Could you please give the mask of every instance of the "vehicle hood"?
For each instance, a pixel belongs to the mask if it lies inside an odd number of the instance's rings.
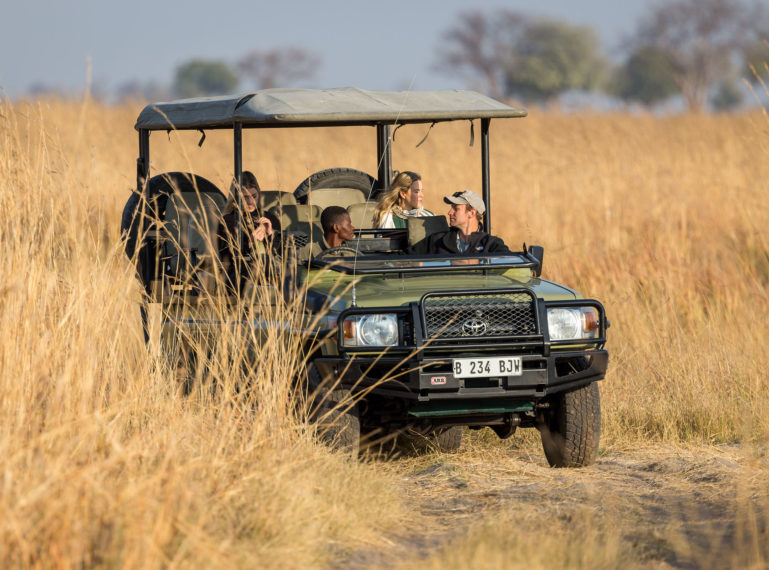
[[[332,272],[309,281],[307,291],[307,302],[314,311],[324,306],[336,311],[344,310],[353,304],[353,293],[355,297],[355,304],[360,307],[377,307],[400,306],[419,301],[424,294],[432,292],[472,291],[481,292],[485,290],[516,288],[524,288],[533,292],[537,297],[547,300],[571,300],[581,297],[576,291],[553,282],[537,278],[522,277],[521,273],[530,273],[519,270],[505,274],[446,274],[394,276],[370,275],[353,277]]]

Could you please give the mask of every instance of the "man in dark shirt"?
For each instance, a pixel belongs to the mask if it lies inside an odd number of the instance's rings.
[[[309,242],[298,251],[298,259],[303,262],[312,257],[318,256],[325,250],[342,246],[352,246],[355,238],[354,229],[349,214],[345,208],[338,206],[328,206],[323,210],[320,221],[323,232],[322,236],[314,241]],[[345,252],[340,251],[338,255],[345,256]]]
[[[450,230],[430,235],[410,248],[409,253],[417,254],[426,253],[441,254],[456,254],[468,256],[480,253],[511,253],[508,248],[501,239],[486,232],[480,231],[480,224],[486,210],[484,202],[480,196],[471,190],[464,190],[445,197],[444,202],[450,205],[448,214]]]
[[[338,206],[331,206],[324,209],[321,218],[321,224],[324,234],[324,239],[328,248],[338,247],[352,241],[355,237],[354,233],[355,229],[351,221],[349,214],[345,208]]]

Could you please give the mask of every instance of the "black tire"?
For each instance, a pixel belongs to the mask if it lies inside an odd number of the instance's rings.
[[[464,430],[464,426],[455,426],[447,428],[439,428],[427,434],[423,434],[413,431],[407,431],[398,435],[398,446],[403,452],[411,454],[422,454],[434,450],[446,453],[456,452],[460,448]]]
[[[177,385],[181,388],[182,394],[186,396],[190,394],[196,379],[198,368],[198,356],[197,352],[193,346],[179,335],[172,335],[170,338],[166,335],[161,334],[160,341],[160,345],[161,355],[168,369]]]
[[[155,227],[157,223],[164,218],[168,197],[176,191],[181,192],[199,192],[224,195],[215,185],[203,177],[189,173],[179,172],[166,172],[153,177],[147,181],[145,218],[137,214],[142,202],[142,195],[134,190],[128,198],[123,210],[121,218],[121,234],[124,241],[124,250],[128,258],[136,262],[140,281],[147,287],[146,278],[156,274],[155,260],[159,254],[156,250],[159,246],[155,239],[145,239],[145,231]],[[137,255],[147,248],[151,249],[148,257],[151,267],[141,267],[141,256]]]
[[[550,402],[550,408],[543,410],[538,427],[540,432],[545,455],[551,467],[582,467],[592,465],[597,459],[600,436],[600,396],[598,384],[594,382],[575,390],[556,395]]]
[[[357,459],[360,449],[360,437],[361,433],[359,411],[359,406],[352,398],[350,391],[340,386],[326,386],[316,366],[312,363],[307,371],[307,377],[311,394],[311,402],[310,418],[317,425],[318,433],[322,441],[333,449],[347,453]]]
[[[376,179],[364,172],[349,168],[338,167],[323,170],[315,173],[306,179],[294,190],[294,194],[299,204],[305,204],[310,190],[325,188],[352,188],[361,190],[368,199],[372,199],[376,184]]]
[[[137,245],[141,246],[143,244],[137,244],[140,228],[139,218],[136,214],[137,209],[141,199],[141,195],[137,192],[132,192],[127,201],[124,207],[121,218],[121,234],[125,240],[124,247],[125,253],[128,258],[133,260],[137,249]]]
[[[433,438],[435,443],[439,450],[443,452],[456,452],[460,448],[464,431],[464,426],[454,426],[434,433]]]

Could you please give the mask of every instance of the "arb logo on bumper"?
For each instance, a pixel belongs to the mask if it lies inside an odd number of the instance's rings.
[[[431,385],[442,385],[446,384],[447,380],[445,376],[434,376],[436,377],[431,377],[430,381]]]

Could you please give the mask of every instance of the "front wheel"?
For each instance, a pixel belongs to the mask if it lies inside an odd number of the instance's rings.
[[[311,408],[310,413],[310,418],[316,425],[321,440],[333,449],[349,454],[354,458],[358,457],[360,446],[360,421],[358,404],[349,390],[333,383],[324,381],[315,365],[311,364],[307,371],[307,378],[309,383]]]
[[[567,392],[555,395],[549,402],[550,407],[542,410],[537,427],[540,432],[545,455],[551,467],[581,467],[593,464],[597,459],[600,434],[600,396],[597,383],[594,382],[586,386]]]
[[[438,428],[426,434],[412,430],[408,430],[398,435],[398,445],[406,454],[421,454],[433,450],[445,453],[451,453],[455,452],[460,448],[464,430],[464,426],[455,426],[446,428]]]

